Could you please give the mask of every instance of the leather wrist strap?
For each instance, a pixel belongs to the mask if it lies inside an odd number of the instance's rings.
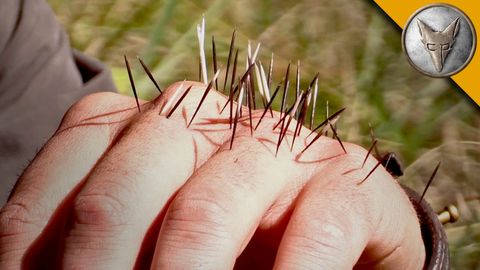
[[[414,207],[420,223],[422,236],[425,247],[426,255],[424,269],[433,270],[445,270],[450,269],[450,261],[447,237],[443,228],[443,226],[438,219],[437,214],[425,200],[420,201],[420,195],[408,187],[402,185],[402,187],[408,196]]]

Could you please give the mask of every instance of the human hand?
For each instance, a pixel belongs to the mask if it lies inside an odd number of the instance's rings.
[[[304,138],[309,132],[303,131],[290,152],[294,123],[275,157],[275,151],[279,130],[271,128],[279,121],[279,114],[267,115],[252,136],[250,132],[248,114],[244,113],[238,124],[233,147],[230,151],[229,112],[219,113],[227,98],[215,91],[210,92],[191,126],[186,127],[206,87],[202,83],[186,82],[184,89],[193,83],[193,88],[169,120],[163,115],[159,116],[159,106],[172,96],[179,83],[173,85],[159,98],[150,103],[142,102],[142,110],[139,114],[132,98],[110,93],[94,94],[81,100],[69,110],[57,132],[44,147],[20,178],[7,204],[0,213],[0,262],[3,269],[41,266],[89,269],[121,269],[149,267],[163,269],[269,269],[348,269],[353,268],[422,269],[425,255],[419,224],[411,204],[400,186],[381,166],[361,185],[357,185],[376,164],[375,158],[369,158],[364,168],[360,168],[367,151],[358,146],[345,143],[346,155],[336,140],[322,137],[305,152],[299,154],[312,138]],[[254,125],[262,112],[254,112]]]

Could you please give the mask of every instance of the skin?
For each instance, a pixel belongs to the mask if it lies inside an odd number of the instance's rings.
[[[344,154],[337,141],[323,137],[303,154],[298,154],[313,137],[306,138],[309,132],[304,127],[292,151],[290,147],[295,120],[275,159],[275,150],[279,129],[272,130],[280,115],[267,116],[251,137],[247,109],[240,118],[232,150],[229,150],[231,135],[228,122],[229,112],[219,113],[227,98],[214,90],[210,92],[190,128],[186,127],[205,89],[201,83],[185,82],[183,90],[193,84],[193,89],[170,118],[158,114],[159,108],[176,90],[181,83],[171,85],[161,97],[151,102],[141,101],[142,112],[138,114],[134,99],[111,93],[103,93],[87,96],[75,104],[66,114],[59,128],[19,179],[9,200],[0,212],[0,268],[5,269],[34,266],[61,267],[68,269],[122,269],[141,268],[164,269],[340,269],[422,269],[425,255],[418,221],[412,206],[400,186],[381,166],[361,185],[357,185],[378,162],[371,156],[362,170],[361,165],[367,151],[356,145],[344,143],[348,153]],[[262,111],[253,111],[255,125]]]

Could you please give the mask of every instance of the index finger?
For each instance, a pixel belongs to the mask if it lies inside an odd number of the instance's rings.
[[[66,204],[69,198],[75,195],[75,190],[109,146],[118,133],[136,111],[135,103],[132,98],[108,92],[87,96],[73,105],[64,117],[58,130],[37,155],[19,179],[6,205],[0,211],[0,262],[2,266],[20,268],[21,261],[24,254],[45,228],[53,231],[62,229],[63,225],[59,221],[65,219],[65,214],[62,207],[58,207]],[[57,237],[61,237],[61,233],[56,233]]]

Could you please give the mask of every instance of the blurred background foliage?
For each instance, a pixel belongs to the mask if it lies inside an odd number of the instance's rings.
[[[155,77],[162,87],[183,79],[198,80],[198,44],[196,34],[196,25],[204,14],[207,20],[206,54],[211,57],[210,35],[215,35],[219,65],[225,68],[232,29],[238,30],[236,44],[240,51],[241,66],[243,66],[248,40],[261,43],[260,60],[267,66],[272,52],[275,53],[274,83],[281,80],[290,60],[294,71],[297,60],[301,61],[302,87],[305,88],[316,73],[320,73],[319,109],[316,118],[317,122],[325,117],[325,103],[328,99],[332,112],[344,106],[348,107],[339,124],[340,137],[367,147],[371,144],[369,122],[374,128],[381,152],[393,151],[403,160],[406,175],[398,180],[421,192],[437,162],[442,161],[440,170],[426,197],[436,211],[451,203],[459,206],[461,217],[459,223],[446,225],[452,256],[454,269],[480,269],[480,205],[479,201],[480,181],[480,109],[464,93],[448,80],[428,78],[415,71],[408,63],[401,49],[401,33],[372,2],[357,0],[288,0],[284,1],[262,0],[245,0],[237,1],[215,0],[187,1],[160,0],[48,0],[70,36],[73,47],[103,61],[110,67],[120,92],[130,95],[130,88],[122,57],[124,53],[133,61],[138,54],[152,69]],[[157,93],[139,66],[134,63],[135,77],[141,98],[152,99]],[[219,84],[224,85],[222,76]],[[212,62],[209,58],[210,72]]]

